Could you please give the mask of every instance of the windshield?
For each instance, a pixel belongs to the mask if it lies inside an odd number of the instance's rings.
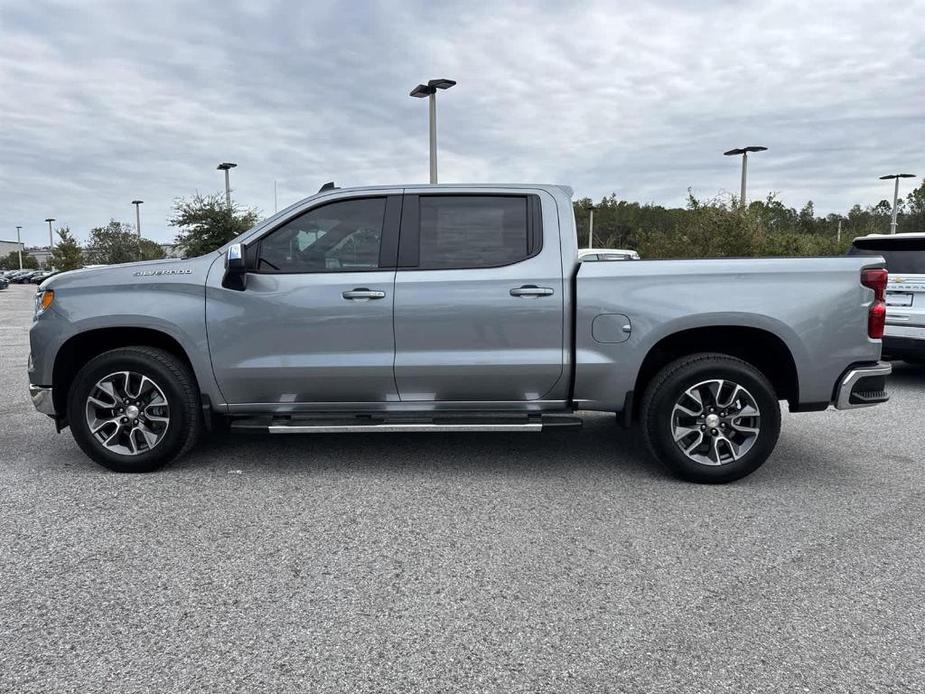
[[[896,274],[925,274],[925,238],[914,238],[904,239],[895,237],[887,239],[861,239],[855,240],[847,255],[858,256],[883,256],[886,261],[888,272]]]

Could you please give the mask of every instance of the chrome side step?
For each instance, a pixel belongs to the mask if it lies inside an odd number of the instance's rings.
[[[488,414],[483,415],[467,413],[455,416],[442,414],[428,415],[397,415],[392,417],[384,415],[303,415],[277,416],[267,415],[233,419],[230,428],[235,431],[267,432],[273,434],[349,433],[446,432],[537,432],[551,428],[579,428],[583,425],[581,419],[569,414],[534,414],[530,415]]]

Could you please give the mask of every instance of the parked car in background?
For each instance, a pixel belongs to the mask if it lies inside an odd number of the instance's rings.
[[[580,249],[578,252],[578,258],[579,262],[592,261],[609,261],[632,260],[641,260],[637,251],[625,249]]]
[[[59,274],[59,271],[51,270],[47,270],[49,271],[44,271],[31,276],[29,281],[33,284],[41,284],[44,280]]]
[[[905,233],[892,235],[870,235],[854,239],[848,255],[856,256],[883,257],[886,261],[889,279],[886,295],[886,322],[883,351],[886,357],[902,359],[911,363],[925,364],[925,233]]]
[[[528,431],[581,425],[577,410],[616,412],[624,425],[640,424],[653,455],[681,477],[702,482],[728,482],[755,471],[774,450],[781,426],[780,400],[794,412],[863,407],[886,401],[889,364],[879,363],[886,275],[882,258],[738,258],[579,263],[571,189],[553,185],[417,185],[325,190],[269,218],[216,251],[197,258],[141,262],[61,274],[45,281],[36,297],[28,373],[34,407],[71,431],[82,451],[102,465],[127,473],[153,470],[189,450],[203,428],[223,421],[233,430],[278,434],[434,431]]]
[[[10,283],[22,283],[26,278],[31,277],[31,275],[38,271],[34,269],[27,269],[18,271],[8,277]]]
[[[5,276],[0,276],[0,290],[6,289],[8,287],[9,283]]]

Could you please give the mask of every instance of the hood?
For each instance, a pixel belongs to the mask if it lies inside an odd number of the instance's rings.
[[[151,282],[188,279],[193,275],[198,275],[213,262],[217,252],[194,258],[182,259],[162,259],[83,268],[64,272],[47,279],[40,285],[40,289],[55,289],[71,286],[89,286],[103,284],[134,284],[142,281],[147,284]]]

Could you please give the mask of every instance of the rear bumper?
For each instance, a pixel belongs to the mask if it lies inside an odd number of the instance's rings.
[[[851,409],[876,405],[888,401],[889,397],[885,384],[886,378],[892,371],[892,366],[884,361],[876,364],[853,366],[843,375],[836,386],[835,397],[835,408],[840,409]]]
[[[52,388],[48,387],[38,386],[30,384],[29,389],[32,402],[38,412],[51,416],[56,416],[54,405]]]

